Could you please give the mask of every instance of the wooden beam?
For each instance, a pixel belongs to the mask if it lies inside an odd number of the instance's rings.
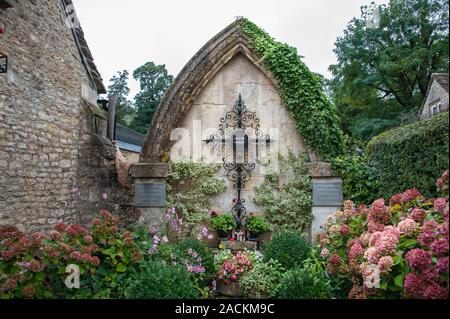
[[[115,112],[116,108],[117,98],[116,96],[111,96],[110,98],[109,96],[108,109],[108,119],[107,128],[108,128],[107,132],[108,136],[107,137],[111,140],[115,139],[114,138],[115,122]]]

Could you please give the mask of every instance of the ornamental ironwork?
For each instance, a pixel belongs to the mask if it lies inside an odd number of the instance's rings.
[[[237,230],[240,230],[242,222],[248,212],[244,206],[245,200],[242,196],[242,192],[248,182],[252,177],[251,172],[255,169],[257,160],[259,156],[260,147],[269,145],[272,141],[269,135],[262,132],[260,128],[260,121],[255,112],[248,110],[240,94],[232,109],[225,114],[220,120],[219,128],[216,134],[211,135],[204,141],[209,144],[212,143],[218,154],[222,156],[223,167],[226,172],[226,177],[237,191],[237,198],[235,198],[231,211],[236,221]],[[255,155],[250,148],[250,145],[255,145]],[[231,148],[231,152],[227,151]]]

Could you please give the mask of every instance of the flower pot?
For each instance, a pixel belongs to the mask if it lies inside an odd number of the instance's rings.
[[[247,240],[250,241],[258,241],[259,235],[259,233],[248,232]]]
[[[219,238],[222,240],[227,240],[232,236],[232,232],[231,231],[227,231],[219,230],[218,233]]]
[[[240,288],[239,283],[238,281],[235,281],[227,283],[221,280],[217,280],[217,290],[219,294],[230,297],[239,297],[241,296],[241,292]]]

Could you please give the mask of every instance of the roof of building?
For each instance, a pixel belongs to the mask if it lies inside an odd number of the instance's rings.
[[[142,147],[145,135],[141,133],[124,126],[120,124],[116,124],[115,139],[119,147],[119,148],[134,152],[140,152]]]
[[[71,20],[71,21],[75,19],[77,23],[71,29],[73,33],[76,44],[83,63],[89,76],[95,85],[98,93],[102,94],[106,93],[106,89],[103,83],[102,78],[94,62],[94,60],[86,40],[85,39],[83,30],[78,23],[75,10],[73,6],[72,0],[61,0],[64,7],[67,18]]]
[[[432,77],[448,94],[449,90],[449,74],[447,73],[434,73],[432,76]]]

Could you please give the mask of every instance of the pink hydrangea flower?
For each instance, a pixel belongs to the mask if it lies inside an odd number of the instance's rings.
[[[402,201],[405,203],[414,200],[418,197],[420,197],[422,196],[420,192],[416,189],[415,188],[407,190],[406,191],[402,193]]]
[[[448,237],[444,237],[435,240],[430,244],[430,248],[435,254],[439,256],[448,255],[449,249],[449,244]]]
[[[327,248],[323,248],[321,251],[320,255],[322,256],[320,257],[327,257],[329,254],[329,250]]]
[[[440,286],[440,285],[436,283],[431,283],[433,284],[428,285],[424,293],[423,294],[424,297],[428,299],[448,299],[448,289]]]
[[[365,252],[364,254],[364,258],[371,263],[376,264],[377,264],[380,257],[380,254],[377,248],[373,247],[369,247]]]
[[[446,257],[442,257],[438,259],[437,267],[440,272],[447,273],[449,272],[449,258],[447,255]]]
[[[416,270],[422,270],[426,268],[428,266],[432,264],[432,256],[430,252],[424,250],[419,248],[415,248],[407,252],[405,256],[407,262],[411,269]]]
[[[417,226],[416,222],[413,219],[409,218],[405,218],[405,219],[399,222],[398,224],[398,228],[401,234],[405,234],[408,235],[412,233],[416,230]]]
[[[384,256],[380,258],[378,262],[378,266],[381,273],[385,273],[390,271],[394,263],[393,258],[390,256]]]
[[[421,298],[426,288],[426,284],[423,278],[419,275],[413,272],[410,272],[405,276],[404,281],[404,288],[407,293],[411,295],[411,297],[416,298]]]
[[[434,201],[434,210],[438,212],[443,213],[448,204],[448,200],[445,198],[436,198]]]
[[[422,223],[425,220],[427,213],[424,209],[420,208],[415,208],[411,211],[410,216],[411,218],[418,223]]]

